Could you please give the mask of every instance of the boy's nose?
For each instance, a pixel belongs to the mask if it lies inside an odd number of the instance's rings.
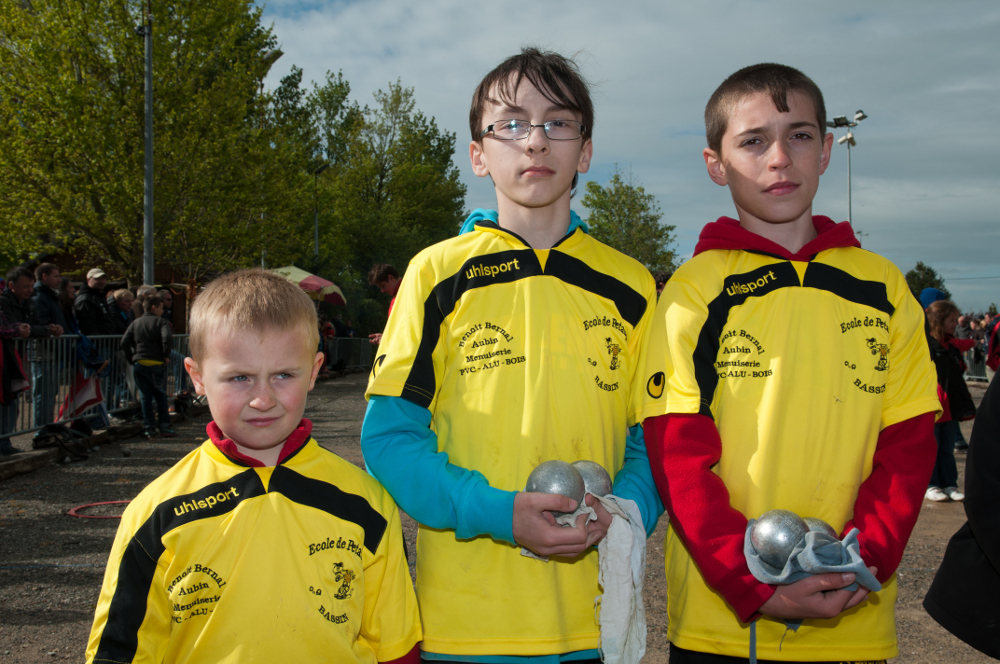
[[[525,140],[527,150],[535,152],[541,152],[547,150],[549,146],[549,139],[545,133],[543,125],[531,125],[528,136]]]
[[[251,408],[262,411],[267,411],[274,407],[276,402],[271,391],[270,386],[265,384],[257,388],[254,393],[252,399],[249,404]]]
[[[772,144],[769,162],[769,167],[773,169],[778,169],[786,167],[791,164],[791,159],[788,147],[783,141],[776,141]]]

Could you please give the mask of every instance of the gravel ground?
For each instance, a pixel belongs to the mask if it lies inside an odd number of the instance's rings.
[[[82,661],[108,554],[119,520],[72,518],[66,513],[74,507],[97,502],[127,500],[203,440],[208,415],[177,425],[178,438],[147,441],[137,439],[105,445],[90,454],[90,460],[66,465],[52,465],[0,482],[0,663],[25,664],[61,660]],[[961,505],[925,503],[918,523],[900,567],[897,619],[901,655],[894,662],[911,664],[995,662],[957,640],[926,615],[920,604],[943,554],[947,541],[965,520]],[[363,465],[358,443],[365,404],[362,396],[367,375],[355,374],[318,384],[309,400],[306,416],[313,420],[315,437],[326,447],[359,466]],[[662,522],[648,544],[645,600],[649,633],[647,663],[667,662],[666,625],[662,543],[665,526]],[[416,525],[404,515],[404,532],[410,552],[415,551]],[[119,515],[120,504],[85,509],[87,515]],[[960,473],[964,477],[965,454],[957,452]],[[967,422],[963,427],[967,437],[971,427]],[[15,441],[24,450],[30,445]],[[982,390],[974,390],[974,396],[981,397]]]

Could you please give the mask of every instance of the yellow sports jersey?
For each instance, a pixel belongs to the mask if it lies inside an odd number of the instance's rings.
[[[391,498],[374,479],[311,440],[276,467],[249,468],[227,457],[209,440],[149,485],[126,509],[111,553],[86,655],[88,662],[174,662],[178,663],[259,662],[386,662],[406,655],[421,639],[418,610],[406,562],[398,511]]]
[[[576,229],[550,250],[533,250],[518,237],[491,222],[479,222],[475,230],[426,249],[414,258],[405,274],[372,374],[368,394],[402,397],[430,410],[439,446],[453,464],[482,473],[493,487],[509,491],[523,491],[530,471],[542,461],[590,459],[616,472],[624,460],[631,391],[644,383],[637,370],[640,347],[655,306],[655,284],[645,267]],[[596,549],[571,560],[555,558],[546,563],[521,555],[520,547],[483,536],[458,541],[453,530],[437,530],[420,525],[417,547],[417,591],[425,635],[422,649],[433,653],[467,655],[545,655],[597,648],[600,642],[593,601],[599,593]]]
[[[923,314],[898,269],[882,257],[852,246],[823,250],[810,261],[793,261],[750,251],[718,249],[697,254],[672,276],[660,298],[643,363],[646,386],[635,395],[639,420],[666,414],[702,414],[713,418],[722,440],[722,457],[712,469],[728,488],[731,506],[750,519],[776,507],[824,519],[839,531],[851,517],[860,485],[870,474],[879,431],[889,426],[938,409],[936,380],[923,330]],[[794,633],[781,622],[765,617],[758,622],[757,656],[769,660],[812,660],[889,658],[897,655],[894,615],[895,575],[862,605],[831,620],[808,620]],[[749,628],[706,582],[671,524],[664,543],[668,592],[669,640],[681,648],[732,656],[748,656]]]

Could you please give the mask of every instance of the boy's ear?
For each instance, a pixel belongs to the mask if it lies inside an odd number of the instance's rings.
[[[724,167],[716,151],[706,147],[703,150],[703,155],[709,176],[718,186],[727,186],[728,182]]]
[[[822,175],[828,167],[831,156],[832,146],[834,137],[832,133],[830,131],[824,135],[823,141],[823,145],[821,153],[821,157],[819,173]]]
[[[314,364],[312,368],[309,386],[309,390],[312,390],[315,384],[318,374],[322,368],[325,357],[324,353],[318,351],[314,359]]]
[[[473,171],[478,177],[484,177],[489,175],[489,169],[483,149],[483,144],[478,141],[472,141],[469,148],[470,160]]]
[[[196,394],[201,395],[206,395],[203,377],[197,364],[193,358],[187,357],[184,361],[184,365],[194,385]]]
[[[593,154],[593,147],[592,142],[589,138],[583,145],[579,159],[577,169],[576,169],[578,173],[586,173],[589,169]]]

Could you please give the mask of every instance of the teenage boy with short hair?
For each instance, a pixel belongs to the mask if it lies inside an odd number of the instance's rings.
[[[861,249],[849,225],[812,214],[812,201],[830,156],[832,135],[826,133],[823,97],[813,81],[791,67],[764,63],[735,72],[713,95],[705,111],[708,145],[703,154],[711,180],[730,189],[739,219],[722,218],[705,226],[694,254],[669,280],[659,302],[644,361],[647,387],[637,398],[638,418],[644,421],[653,472],[671,520],[664,544],[672,663],[747,661],[752,621],[757,621],[756,653],[764,661],[879,661],[897,655],[894,615],[897,567],[917,516],[934,461],[933,421],[940,408],[919,306],[898,269],[885,259]],[[759,583],[750,572],[742,550],[748,521],[776,507],[827,520],[841,535],[858,527],[861,556],[883,586],[879,593],[845,590],[855,575],[815,575],[783,587]],[[787,630],[783,619],[805,619],[797,631]]]
[[[577,174],[589,170],[593,111],[587,87],[573,63],[559,55],[527,49],[498,66],[478,86],[470,114],[472,168],[478,176],[493,178],[499,211],[475,210],[457,237],[425,249],[410,262],[370,380],[368,409],[362,433],[362,450],[370,470],[418,523],[417,588],[424,628],[423,658],[430,660],[493,662],[518,657],[542,657],[546,661],[598,659],[599,633],[593,603],[599,591],[597,551],[590,548],[605,536],[612,517],[590,497],[599,519],[565,528],[555,525],[552,511],[572,512],[578,505],[565,496],[523,492],[530,471],[542,461],[587,459],[598,462],[614,476],[614,494],[637,502],[649,533],[661,511],[641,437],[627,411],[640,349],[656,299],[652,276],[639,263],[592,239],[569,205]],[[554,557],[547,563],[521,554],[521,547]]]
[[[210,283],[192,306],[189,339],[192,357],[184,360],[198,394],[206,395],[214,420],[207,426],[210,439],[145,488],[125,511],[109,560],[87,651],[87,662],[179,661],[192,662],[419,662],[420,621],[405,556],[398,510],[385,490],[360,469],[322,448],[311,437],[312,423],[301,416],[321,365],[315,306],[297,286],[275,274],[256,269],[227,274]]]

